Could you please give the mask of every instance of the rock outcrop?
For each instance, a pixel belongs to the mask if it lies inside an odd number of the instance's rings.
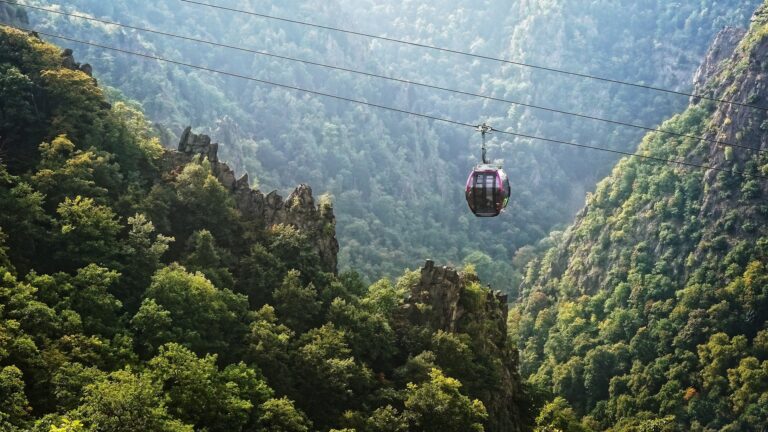
[[[182,133],[177,149],[179,152],[187,154],[203,155],[212,163],[218,163],[218,143],[211,143],[211,138],[206,135],[200,135],[192,133],[191,127],[187,127]]]
[[[441,330],[452,333],[462,333],[489,342],[480,348],[475,348],[480,356],[491,359],[496,366],[493,372],[496,382],[472,397],[481,398],[489,413],[488,430],[498,432],[521,432],[523,414],[521,401],[523,393],[518,367],[518,351],[507,343],[507,323],[508,307],[506,294],[478,287],[479,281],[475,275],[462,273],[450,267],[436,266],[433,261],[427,260],[421,271],[419,282],[413,286],[402,312],[410,325],[426,327],[433,331]]]
[[[448,266],[436,267],[433,261],[427,260],[421,271],[420,283],[414,287],[410,295],[410,304],[421,304],[428,305],[427,312],[419,311],[411,317],[421,325],[427,325],[436,330],[442,330],[452,332],[461,331],[461,322],[467,311],[461,301],[467,284],[480,281],[473,275],[465,275]],[[486,318],[490,318],[497,324],[501,339],[496,341],[499,346],[503,345],[506,340],[507,296],[499,291],[489,291],[484,302]]]
[[[335,218],[332,206],[328,204],[315,205],[311,188],[307,185],[299,185],[285,200],[275,191],[265,194],[251,188],[247,172],[238,179],[230,167],[218,159],[219,143],[212,143],[210,136],[194,134],[188,126],[182,134],[176,151],[167,151],[164,156],[162,169],[167,172],[177,171],[186,164],[194,160],[207,159],[211,165],[212,172],[226,189],[232,192],[237,207],[246,221],[261,229],[278,224],[292,225],[308,235],[321,261],[324,271],[336,273],[337,269],[338,242],[335,236]]]
[[[81,64],[75,61],[74,55],[72,49],[64,49],[61,55],[62,61],[62,66],[68,69],[80,71],[87,75],[92,77],[93,69],[91,65],[87,63]]]
[[[736,48],[746,33],[746,29],[730,27],[724,27],[716,36],[709,48],[702,63],[697,70],[693,79],[694,89],[694,93],[697,94],[703,92],[705,85],[720,71],[722,62],[732,56]]]

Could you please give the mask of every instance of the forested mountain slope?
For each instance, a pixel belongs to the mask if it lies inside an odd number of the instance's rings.
[[[473,262],[484,279],[503,289],[513,289],[520,283],[511,263],[520,247],[537,242],[556,225],[570,220],[598,179],[606,175],[616,161],[612,156],[573,150],[548,144],[494,138],[490,156],[503,160],[516,188],[507,214],[495,220],[477,220],[467,211],[461,188],[469,170],[479,157],[479,139],[468,130],[215,75],[87,47],[78,47],[82,60],[95,64],[99,80],[140,102],[150,117],[175,137],[190,123],[222,143],[221,156],[239,171],[245,170],[260,188],[286,190],[300,182],[312,184],[318,191],[331,193],[339,215],[340,267],[354,268],[370,278],[399,274],[402,268],[426,257],[455,262]],[[499,57],[672,88],[688,89],[690,77],[716,31],[726,24],[744,25],[759,0],[677,1],[552,0],[548,1],[452,0],[437,3],[393,0],[303,0],[291,2],[236,2],[240,8]],[[652,126],[684,107],[685,99],[603,84],[489,62],[260,19],[171,0],[152,2],[73,0],[58,6],[63,10],[269,52],[556,108]],[[36,28],[320,91],[471,123],[489,120],[497,128],[632,151],[642,133],[509,105],[331,71],[312,66],[202,45],[29,10],[30,23]],[[529,255],[523,250],[513,264],[523,266]],[[28,1],[49,8],[50,1]]]
[[[656,164],[634,158],[623,159],[590,197],[573,225],[549,240],[557,244],[529,264],[523,287],[523,300],[511,316],[521,347],[521,375],[558,397],[540,413],[538,424],[568,431],[600,430],[623,431],[761,431],[768,427],[768,220],[768,115],[765,109],[694,101],[686,111],[665,122],[664,127],[685,134],[709,137],[759,150],[718,146],[706,141],[647,134],[638,150],[640,154],[714,166],[727,172],[706,171],[668,164]],[[768,106],[768,3],[757,10],[747,33],[726,29],[699,73],[700,92],[746,104]],[[728,41],[743,35],[735,50]]]
[[[404,273],[395,283],[385,279],[367,287],[356,273],[337,273],[334,206],[325,198],[316,203],[308,186],[302,185],[285,199],[250,188],[249,181],[218,160],[218,145],[186,128],[178,142],[178,151],[163,149],[142,113],[123,102],[108,103],[86,64],[78,64],[73,54],[25,33],[0,26],[0,402],[0,430],[47,432],[223,431],[282,432],[530,431],[535,409],[518,376],[516,349],[507,343],[507,297],[482,287],[471,267],[462,272],[428,263],[420,271]]]

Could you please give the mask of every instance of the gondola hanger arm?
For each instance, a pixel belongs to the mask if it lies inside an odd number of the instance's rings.
[[[481,133],[482,139],[482,161],[485,165],[490,163],[487,161],[486,152],[487,154],[486,147],[486,135],[490,134],[495,130],[485,122],[484,122],[476,127],[476,130]]]

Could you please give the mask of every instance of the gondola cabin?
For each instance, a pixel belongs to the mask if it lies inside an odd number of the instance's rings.
[[[473,169],[468,178],[466,185],[466,199],[470,209],[478,217],[494,217],[499,215],[508,203],[511,191],[508,177],[504,171],[498,166],[489,164],[480,164]]]

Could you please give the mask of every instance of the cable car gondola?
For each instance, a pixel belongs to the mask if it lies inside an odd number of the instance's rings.
[[[494,129],[484,123],[477,127],[482,136],[483,143],[482,152],[482,163],[474,167],[467,180],[465,192],[466,199],[470,209],[476,217],[494,217],[499,215],[507,205],[511,192],[508,178],[501,166],[489,163],[486,158],[485,136]]]

